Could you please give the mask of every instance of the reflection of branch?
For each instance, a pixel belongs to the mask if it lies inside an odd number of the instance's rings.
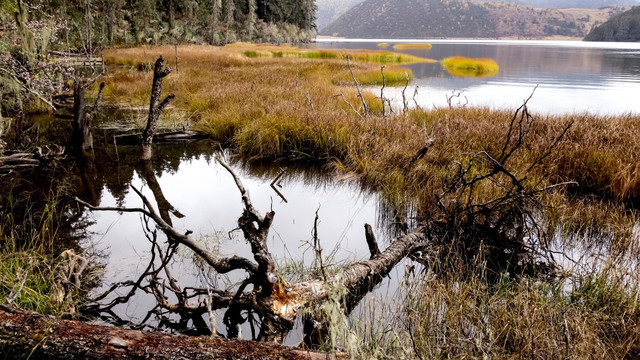
[[[148,161],[144,161],[138,169],[139,174],[149,187],[152,192],[157,204],[159,214],[169,225],[173,225],[169,213],[171,213],[178,218],[182,218],[185,216],[177,210],[175,208],[166,198],[158,181],[152,167],[152,162]]]
[[[288,203],[287,199],[284,196],[277,188],[276,185],[280,187],[279,181],[286,171],[286,169],[281,169],[281,172],[274,179],[270,184],[270,186],[282,200],[286,203]]]
[[[230,257],[222,257],[215,253],[203,247],[188,236],[180,233],[161,218],[155,211],[146,197],[136,188],[132,186],[132,188],[142,200],[148,210],[140,208],[108,207],[96,207],[76,197],[77,202],[86,206],[92,210],[104,211],[135,212],[142,213],[155,221],[157,225],[167,236],[170,240],[175,241],[188,247],[201,257],[219,273],[225,273],[242,268],[250,274],[254,274],[257,270],[257,266],[248,260],[248,259],[236,256]]]

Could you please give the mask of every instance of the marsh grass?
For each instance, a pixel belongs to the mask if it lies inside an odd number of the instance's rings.
[[[245,50],[243,55],[249,58],[267,57],[284,58],[290,57],[297,58],[326,60],[329,59],[337,59],[346,60],[347,56],[356,61],[383,64],[407,64],[429,62],[435,62],[435,60],[423,58],[414,55],[391,52],[387,51],[345,50],[310,50],[300,49],[289,46],[278,47],[271,45],[263,45],[255,49]],[[241,49],[239,44],[230,48]]]
[[[364,185],[383,193],[393,207],[410,202],[417,211],[427,213],[433,205],[432,194],[438,191],[451,172],[454,161],[463,162],[477,151],[499,152],[513,113],[509,111],[462,108],[425,110],[416,109],[402,116],[381,117],[381,104],[374,94],[364,92],[364,98],[371,107],[371,118],[361,118],[353,111],[364,112],[356,94],[345,61],[336,59],[315,60],[300,58],[245,58],[245,51],[283,49],[275,46],[251,46],[247,44],[223,47],[180,46],[180,73],[167,76],[164,91],[178,94],[174,104],[194,127],[206,131],[251,158],[286,157],[324,159],[329,167],[338,171],[356,174]],[[580,184],[557,190],[558,195],[549,197],[557,204],[567,204],[567,199],[588,197],[596,202],[603,201],[637,207],[640,190],[640,168],[635,160],[640,156],[640,126],[637,116],[598,116],[578,115],[538,116],[526,143],[509,165],[515,172],[524,171],[539,156],[543,154],[566,125],[573,120],[575,124],[553,153],[531,172],[527,181],[543,186],[559,182],[576,181]],[[150,72],[114,68],[104,93],[105,100],[116,103],[147,104],[151,79]],[[111,63],[148,62],[160,54],[172,60],[173,48],[157,47],[153,49],[126,49],[104,52]],[[378,84],[381,80],[379,65],[353,61],[353,73],[361,83]],[[409,169],[401,167],[429,138],[433,138],[436,144],[422,160]],[[405,69],[389,67],[384,70],[388,85],[395,78],[404,85]],[[498,190],[489,188],[478,193],[480,197],[489,198]],[[348,104],[334,94],[344,94]]]
[[[60,203],[60,193],[50,194],[45,204],[37,204],[27,197],[16,198],[11,188],[4,197],[0,197],[3,205],[0,221],[0,303],[12,305],[24,309],[46,314],[63,315],[71,304],[66,302],[60,303],[52,299],[51,295],[54,284],[57,280],[55,274],[57,268],[64,260],[56,256],[55,246],[58,234],[58,227],[61,222]]]
[[[384,69],[384,78],[386,86],[404,86],[409,80],[409,84],[413,78],[413,74],[410,68],[388,67]],[[360,84],[366,86],[379,86],[383,84],[383,78],[381,70],[379,69],[376,71],[372,71],[359,74],[356,77]],[[352,76],[349,74],[342,77],[333,79],[332,83],[339,85],[348,85],[353,83]]]
[[[447,57],[441,61],[441,65],[449,72],[453,75],[464,77],[468,76],[483,77],[493,76],[497,74],[499,70],[499,67],[495,60],[488,58],[469,58],[461,56]]]
[[[388,212],[423,219],[438,218],[434,194],[440,194],[457,169],[456,161],[464,165],[480,150],[499,156],[514,112],[484,108],[438,108],[431,110],[415,109],[403,114],[382,116],[381,104],[374,93],[363,94],[372,111],[366,115],[352,83],[344,80],[351,76],[345,60],[337,58],[314,59],[296,56],[247,58],[246,51],[285,51],[289,48],[240,44],[223,47],[180,46],[180,73],[167,76],[164,91],[176,93],[175,106],[195,128],[205,131],[249,159],[300,159],[321,162],[328,171],[355,178],[365,187],[380,193]],[[638,285],[620,284],[617,272],[594,268],[589,277],[527,280],[504,279],[495,284],[482,277],[469,277],[469,271],[451,272],[446,277],[436,271],[445,264],[435,264],[423,279],[407,285],[407,293],[401,301],[404,311],[383,315],[396,321],[392,331],[384,327],[362,329],[355,333],[368,342],[357,345],[378,357],[415,358],[416,349],[423,358],[452,358],[479,357],[498,358],[543,357],[589,358],[595,354],[611,354],[615,358],[637,358],[639,334]],[[537,189],[561,182],[576,181],[578,185],[554,188],[535,197],[542,204],[540,225],[549,233],[558,234],[561,242],[603,243],[604,257],[615,258],[612,250],[625,251],[637,258],[637,250],[628,245],[638,241],[637,218],[640,189],[640,119],[637,115],[599,116],[584,114],[562,115],[534,115],[535,120],[523,145],[506,165],[517,177],[528,173],[525,185]],[[108,76],[104,99],[117,104],[147,103],[152,74],[132,68],[114,67]],[[160,53],[171,62],[174,48],[106,50],[105,55],[112,64],[152,62]],[[499,196],[505,190],[497,183],[485,182],[465,201],[484,202]],[[367,74],[380,73],[379,64],[353,60],[351,64],[355,76],[363,82]],[[545,154],[565,127],[573,121],[573,126],[547,157],[529,171],[531,164]],[[423,158],[411,165],[409,160],[431,138],[435,142]],[[478,164],[472,171],[488,170],[487,165]]]

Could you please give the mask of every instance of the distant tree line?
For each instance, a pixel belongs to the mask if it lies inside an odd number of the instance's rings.
[[[51,109],[51,96],[69,90],[68,80],[74,78],[74,68],[49,59],[51,50],[97,56],[100,49],[119,46],[201,43],[220,45],[238,41],[282,43],[287,42],[304,42],[310,40],[315,31],[316,0],[0,0],[0,121],[3,115],[19,113],[25,110],[26,99],[40,99],[35,104],[45,104]]]
[[[125,45],[176,43],[198,43],[221,44],[237,41],[286,42],[299,42],[309,40],[315,27],[316,0],[0,0],[2,15],[0,32],[15,30],[14,21],[21,14],[28,14],[27,26],[36,37],[48,38],[48,45],[60,45],[70,48],[80,48],[89,52],[93,49]]]

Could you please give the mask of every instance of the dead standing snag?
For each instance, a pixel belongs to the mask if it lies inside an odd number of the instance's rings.
[[[147,124],[142,136],[142,149],[141,160],[147,160],[151,159],[151,148],[158,120],[162,111],[175,96],[174,94],[170,94],[161,101],[162,88],[163,78],[170,74],[173,69],[169,66],[165,66],[161,55],[155,62],[154,70],[154,74],[151,93],[149,112]]]

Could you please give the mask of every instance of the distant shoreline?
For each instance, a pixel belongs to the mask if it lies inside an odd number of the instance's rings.
[[[524,39],[516,37],[485,38],[459,38],[455,37],[431,38],[424,38],[420,39],[416,38],[390,38],[386,39],[374,38],[352,38],[337,36],[321,35],[317,35],[315,39],[321,42],[335,41],[340,42],[352,41],[363,42],[389,41],[398,42],[419,42],[442,41],[492,41],[507,40],[530,41],[571,41],[582,42],[584,38],[577,37],[557,36],[553,36],[537,38]]]

